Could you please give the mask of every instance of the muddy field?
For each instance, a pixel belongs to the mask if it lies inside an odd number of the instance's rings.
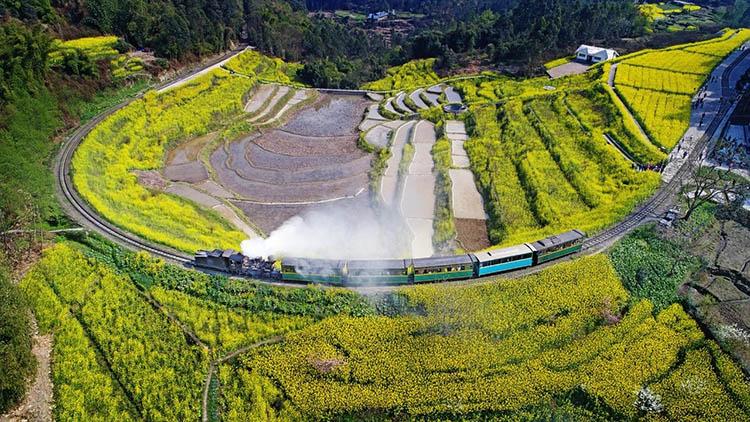
[[[175,148],[167,152],[164,170],[163,168],[162,173],[166,179],[173,181],[195,183],[202,181],[207,180],[209,176],[208,172],[200,161],[199,157],[202,150],[216,137],[215,132],[204,136],[199,137],[179,145]]]
[[[325,210],[333,206],[350,207],[362,210],[370,210],[369,194],[363,193],[356,197],[342,200],[331,203],[327,203],[300,205],[274,205],[237,201],[231,201],[233,205],[240,209],[248,216],[252,216],[253,221],[263,233],[267,235],[291,218],[312,210]]]
[[[312,104],[301,109],[287,119],[287,123],[280,128],[259,132],[218,148],[211,154],[210,162],[219,186],[232,194],[231,202],[244,212],[249,219],[266,233],[273,230],[289,218],[310,208],[334,201],[349,201],[353,198],[368,197],[368,187],[371,156],[357,148],[358,126],[367,107],[372,103],[361,97],[320,94]]]
[[[295,156],[328,155],[351,154],[353,153],[362,154],[353,141],[351,135],[337,136],[328,136],[320,137],[305,135],[300,135],[282,130],[275,130],[253,140],[257,145],[264,149],[278,154]]]
[[[458,244],[463,249],[467,251],[477,251],[488,248],[492,246],[488,239],[487,229],[485,220],[469,219],[463,219],[455,218],[455,224]]]
[[[486,220],[483,199],[477,189],[476,186],[473,173],[469,170],[463,169],[451,169],[449,173],[452,180],[452,201],[454,214],[457,219],[471,219]]]
[[[349,135],[356,136],[358,125],[362,119],[364,111],[372,102],[363,97],[321,94],[314,103],[300,111],[280,129],[281,130],[305,136],[315,136],[319,137]]]
[[[412,251],[415,257],[428,257],[434,254],[432,240],[434,232],[433,223],[435,212],[435,184],[436,178],[433,172],[434,165],[431,150],[436,140],[434,125],[426,121],[422,121],[414,127],[414,155],[410,164],[404,181],[403,194],[401,201],[401,210],[414,237],[412,244]]]

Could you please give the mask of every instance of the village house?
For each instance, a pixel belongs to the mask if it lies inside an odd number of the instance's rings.
[[[367,18],[369,21],[373,21],[377,22],[385,20],[389,15],[389,12],[385,11],[381,11],[381,12],[372,13],[368,14]]]
[[[615,50],[586,45],[582,45],[575,51],[575,56],[576,60],[581,61],[597,63],[614,59],[620,55]]]

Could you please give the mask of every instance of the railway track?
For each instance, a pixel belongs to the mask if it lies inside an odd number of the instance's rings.
[[[146,251],[155,256],[180,265],[189,266],[193,257],[160,245],[155,245],[133,234],[120,229],[97,214],[78,194],[73,187],[71,173],[71,160],[76,149],[86,135],[97,125],[114,113],[142,96],[142,94],[105,111],[74,131],[62,146],[55,164],[58,192],[61,197],[63,205],[71,216],[80,223],[131,249]],[[668,202],[678,190],[684,177],[689,174],[693,167],[700,159],[702,152],[718,128],[733,104],[729,103],[721,106],[704,134],[690,153],[688,159],[669,182],[663,185],[644,203],[626,218],[615,225],[587,239],[582,247],[586,253],[595,253],[598,248],[618,238],[649,219],[655,217],[658,209]],[[236,49],[205,64],[174,80],[163,83],[155,89],[168,86],[189,78],[237,53],[243,49]],[[721,85],[722,97],[727,98],[730,91],[729,76],[736,66],[750,54],[748,48],[723,71]],[[508,273],[512,276],[521,276],[526,273],[522,270]],[[264,283],[275,285],[287,285],[279,282],[264,281]]]
[[[640,206],[624,220],[613,226],[586,240],[583,246],[583,250],[591,250],[625,234],[645,221],[650,217],[655,217],[660,207],[667,203],[679,190],[685,177],[689,175],[695,165],[701,161],[703,152],[729,111],[735,103],[726,103],[721,106],[704,133],[690,153],[686,161],[669,182],[661,186],[650,199]],[[734,89],[729,86],[730,75],[734,70],[750,53],[750,49],[746,49],[722,72],[721,81],[721,98],[729,98]]]
[[[71,160],[75,151],[87,134],[97,125],[114,113],[140,98],[143,94],[139,95],[105,111],[78,128],[71,134],[61,147],[55,166],[58,194],[62,196],[62,203],[77,221],[128,247],[145,251],[171,262],[183,265],[192,262],[192,257],[165,247],[154,245],[132,234],[118,228],[98,215],[88,205],[78,194],[73,187],[71,172]],[[244,47],[231,51],[175,79],[161,84],[153,89],[159,89],[170,86],[190,78],[204,70],[242,51]]]

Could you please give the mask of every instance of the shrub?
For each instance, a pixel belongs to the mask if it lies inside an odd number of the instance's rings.
[[[435,59],[424,59],[411,61],[400,66],[393,67],[388,69],[385,77],[379,80],[367,83],[362,86],[362,89],[376,91],[387,91],[410,90],[431,85],[437,83],[440,79],[434,71]]]
[[[36,366],[36,361],[31,352],[31,327],[28,312],[28,304],[23,296],[16,286],[12,284],[4,267],[0,267],[0,322],[0,374],[0,412],[4,412],[17,402],[22,399],[26,390],[28,376],[32,375]]]

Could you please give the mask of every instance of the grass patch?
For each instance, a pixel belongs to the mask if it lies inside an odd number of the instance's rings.
[[[678,244],[661,238],[655,231],[655,227],[652,225],[638,229],[617,243],[609,253],[615,268],[629,292],[633,300],[648,299],[654,304],[656,312],[679,301],[677,289],[691,272],[697,269],[700,265],[700,260],[692,256]]]
[[[551,69],[568,63],[575,59],[575,56],[565,56],[567,57],[563,57],[544,63],[544,66],[546,70],[550,70]]]

